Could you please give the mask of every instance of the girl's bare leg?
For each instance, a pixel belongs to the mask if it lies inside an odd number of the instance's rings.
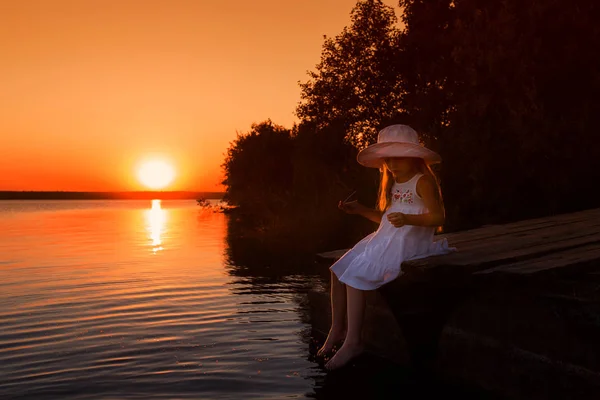
[[[346,297],[346,285],[341,282],[333,272],[331,272],[331,301],[332,323],[328,336],[324,344],[317,353],[318,356],[323,356],[331,351],[334,345],[339,341],[344,339],[346,327],[346,306],[347,302]]]
[[[355,357],[362,353],[364,346],[362,338],[362,330],[366,301],[365,292],[346,285],[347,292],[348,330],[345,342],[335,355],[325,366],[329,370],[337,369],[345,365]]]

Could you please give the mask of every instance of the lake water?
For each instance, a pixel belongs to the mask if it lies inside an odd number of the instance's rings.
[[[233,234],[236,225],[228,215],[203,210],[193,201],[152,201],[0,201],[0,399],[178,399],[249,398],[266,399],[301,398],[423,398],[424,385],[413,386],[407,373],[380,360],[350,368],[350,372],[327,374],[312,356],[315,315],[322,321],[328,310],[311,306],[309,292],[327,290],[321,266],[293,257],[268,257],[246,239]],[[443,395],[452,395],[448,389],[439,387]],[[406,387],[413,387],[415,395],[408,395]]]
[[[0,398],[53,396],[65,398],[276,398],[312,396],[324,372],[309,356],[310,329],[303,298],[310,288],[320,284],[318,276],[312,273],[271,276],[233,263],[228,246],[227,215],[202,211],[193,201],[156,201],[0,201]]]

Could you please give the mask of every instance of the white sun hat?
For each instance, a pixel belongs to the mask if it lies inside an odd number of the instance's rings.
[[[435,152],[426,148],[419,142],[419,138],[417,132],[409,126],[398,124],[385,127],[379,132],[377,143],[369,146],[358,153],[357,157],[357,161],[366,167],[379,168],[383,166],[385,158],[400,157],[422,158],[428,164],[433,164],[441,162],[441,157]]]

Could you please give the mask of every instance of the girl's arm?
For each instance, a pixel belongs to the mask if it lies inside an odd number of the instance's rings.
[[[394,226],[399,227],[406,225],[425,226],[433,226],[435,227],[443,225],[445,221],[445,214],[443,205],[440,197],[438,188],[432,176],[424,175],[417,183],[417,193],[423,200],[429,212],[424,214],[419,214],[415,215],[399,213],[391,213],[387,217]]]
[[[347,213],[352,214],[357,214],[362,216],[376,223],[380,223],[383,214],[382,212],[365,206],[361,204],[356,201],[348,202],[344,203],[340,201],[337,208],[339,208]]]
[[[364,206],[361,205],[361,210],[360,215],[370,220],[379,224],[381,221],[383,213],[381,211]]]

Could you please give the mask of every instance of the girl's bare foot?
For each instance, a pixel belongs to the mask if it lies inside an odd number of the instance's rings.
[[[346,365],[353,359],[362,353],[364,350],[363,346],[359,344],[350,344],[346,342],[337,352],[333,358],[325,365],[325,368],[329,370],[334,370],[342,367]]]
[[[344,330],[330,330],[330,331],[324,344],[317,352],[317,356],[321,357],[331,352],[335,344],[344,339],[346,334]]]

